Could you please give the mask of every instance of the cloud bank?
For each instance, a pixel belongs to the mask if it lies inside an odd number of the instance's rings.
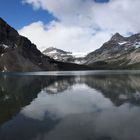
[[[45,10],[54,16],[58,20],[54,20],[46,24],[41,21],[36,22],[29,24],[31,25],[26,26],[19,30],[20,34],[28,37],[31,41],[37,45],[40,50],[44,50],[46,48],[51,46],[69,51],[78,52],[89,52],[94,50],[98,48],[106,41],[110,38],[112,34],[118,32],[124,35],[128,35],[130,33],[135,33],[140,32],[140,13],[139,15],[140,9],[140,0],[111,0],[105,3],[98,3],[93,0],[35,0],[23,0],[23,4],[24,3],[32,5],[35,10],[41,9]],[[47,12],[46,15],[47,17]]]

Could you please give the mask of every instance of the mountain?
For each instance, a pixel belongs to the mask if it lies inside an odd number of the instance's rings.
[[[113,35],[109,41],[105,43],[98,49],[90,53],[86,56],[77,56],[70,52],[68,52],[55,48],[51,47],[46,49],[43,53],[44,54],[58,61],[73,63],[82,64],[86,65],[92,69],[140,69],[140,33],[132,35],[133,36],[128,37],[124,37],[118,33],[117,33]]]
[[[140,33],[138,34],[133,35],[129,37],[124,37],[122,36],[118,33],[116,33],[110,40],[102,45],[102,47],[88,54],[85,59],[86,63],[85,64],[94,68],[99,69],[140,69]]]
[[[52,58],[55,60],[63,62],[67,62],[71,63],[82,64],[86,62],[84,60],[85,54],[77,53],[68,52],[63,50],[52,47],[50,47],[46,49],[43,51],[43,54]]]
[[[63,71],[78,70],[101,69],[140,69],[140,33],[132,35],[133,36],[128,37],[124,37],[118,33],[112,36],[112,37],[109,41],[105,43],[98,49],[90,53],[86,56],[64,51],[53,47],[47,49],[41,53],[37,48],[30,40],[23,36],[19,35],[17,31],[9,25],[1,18],[0,19],[0,71],[7,72],[15,72],[44,71]]]
[[[17,31],[9,25],[1,18],[0,19],[0,71],[6,72],[17,71],[23,72],[30,71],[37,71],[62,70],[83,70],[88,69],[86,66],[82,66],[75,64],[68,63],[58,62],[47,56],[42,54],[33,43],[25,37],[19,35]]]

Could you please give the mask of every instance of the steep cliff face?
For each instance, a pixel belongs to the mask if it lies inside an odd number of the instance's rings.
[[[2,19],[0,19],[0,71],[32,71],[49,70],[53,70],[57,68],[58,67],[53,64],[53,60],[50,59],[50,58],[43,55],[41,53],[36,47],[35,45],[31,43],[28,39],[24,37],[19,35],[17,31],[11,27]]]
[[[44,55],[37,49],[36,45],[32,44],[27,38],[19,35],[17,31],[7,24],[4,20],[0,18],[0,71],[6,72],[13,71],[37,71],[62,70],[75,70],[88,69],[84,66],[80,66],[75,64],[64,63],[58,62],[54,60],[49,57]]]

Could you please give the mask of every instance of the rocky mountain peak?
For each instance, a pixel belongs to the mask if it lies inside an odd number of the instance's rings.
[[[105,68],[110,69],[108,68],[114,69],[112,68],[118,69],[116,68],[121,69],[134,68],[140,68],[140,34],[135,34],[128,37],[124,37],[122,36],[118,33],[114,34],[111,39],[105,43],[97,50],[93,51],[93,52],[88,54],[86,58],[86,64],[91,65],[97,68],[98,66],[99,68],[100,69]]]
[[[51,53],[52,54],[71,54],[71,52],[68,52],[54,47],[50,47],[46,49],[42,52],[45,54]]]
[[[125,39],[125,37],[124,37],[118,33],[117,33],[113,35],[111,39],[111,40],[116,41],[124,41]]]

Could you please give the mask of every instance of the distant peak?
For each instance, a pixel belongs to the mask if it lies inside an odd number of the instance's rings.
[[[118,37],[124,37],[118,33],[116,33],[112,36],[112,38],[115,37],[113,38]]]
[[[45,51],[50,51],[57,50],[57,48],[53,47],[49,47],[44,50]]]
[[[113,35],[115,36],[121,36],[118,32]]]
[[[119,41],[124,40],[125,37],[124,37],[118,33],[116,33],[112,36],[111,40]]]
[[[48,53],[53,52],[58,53],[69,54],[73,54],[71,52],[65,51],[61,49],[53,47],[50,47],[46,49],[42,52],[44,53]]]
[[[47,48],[49,49],[58,49],[56,48],[52,46],[52,47]]]

